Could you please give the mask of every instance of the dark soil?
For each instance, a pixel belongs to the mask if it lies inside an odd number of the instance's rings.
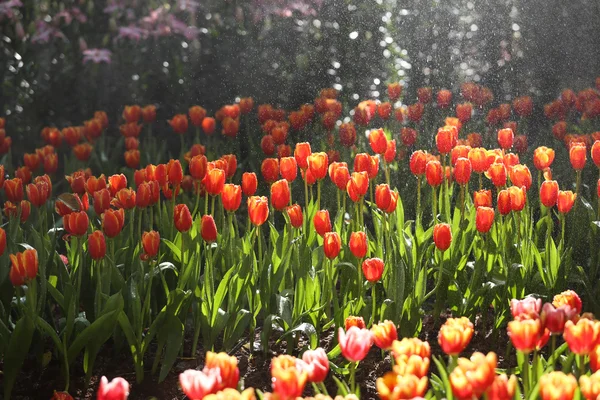
[[[72,371],[70,393],[77,399],[93,399],[101,376],[105,375],[110,379],[120,376],[128,380],[131,385],[131,400],[156,398],[161,400],[184,399],[185,397],[179,388],[178,375],[186,369],[203,367],[205,350],[200,347],[195,358],[183,357],[177,360],[172,370],[163,382],[157,383],[157,376],[152,376],[150,369],[155,354],[148,354],[145,363],[145,381],[139,385],[135,383],[135,374],[130,355],[127,348],[117,351],[108,344],[99,355],[94,366],[95,373],[92,377],[88,388],[84,390],[84,381],[85,375],[81,368]],[[62,380],[58,362],[52,361],[42,373],[34,368],[35,360],[27,360],[13,392],[13,399],[51,399],[54,390],[62,391],[64,384]],[[238,358],[240,377],[245,387],[252,387],[265,391],[270,391],[270,361],[273,356],[285,353],[285,344],[271,343],[268,352],[258,351],[251,358],[247,344],[236,349],[232,354]],[[505,360],[506,349],[509,342],[505,329],[493,333],[491,327],[482,327],[482,319],[478,316],[475,322],[475,333],[471,342],[463,355],[469,355],[475,351],[484,352],[494,351],[498,354],[499,368],[509,368],[515,365],[514,351],[510,351],[511,359]],[[359,365],[356,380],[361,386],[361,399],[377,399],[375,380],[391,369],[389,354],[382,360],[382,352],[374,346],[366,358]],[[434,319],[430,316],[424,316],[420,338],[430,343],[432,355],[443,356],[437,341],[438,327],[434,326]],[[328,330],[321,336],[320,345],[328,351],[334,347],[334,330]],[[338,390],[330,376],[326,382],[327,389],[334,395]],[[184,347],[184,354],[189,354],[191,350],[190,340],[186,340]],[[438,323],[439,326],[449,315],[443,315]],[[301,340],[297,348],[301,348],[306,345]],[[310,385],[307,385],[306,395],[311,393]],[[435,372],[435,365],[432,361],[430,368]],[[491,315],[487,320],[490,324],[494,319]],[[73,363],[79,366],[83,363],[79,360]],[[344,361],[340,359],[335,361],[342,365]]]

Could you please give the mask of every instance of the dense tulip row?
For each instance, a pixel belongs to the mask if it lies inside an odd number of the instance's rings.
[[[138,383],[144,379],[149,347],[156,345],[151,371],[162,382],[174,364],[187,334],[195,357],[199,348],[232,350],[238,342],[247,341],[251,352],[266,351],[270,339],[285,342],[289,354],[273,358],[273,398],[300,398],[308,382],[316,393],[328,395],[323,382],[331,361],[342,354],[346,367],[334,369],[342,397],[359,394],[354,372],[374,344],[392,354],[394,367],[375,383],[381,399],[424,397],[428,393],[453,392],[457,398],[512,398],[518,392],[527,395],[577,387],[576,378],[556,372],[540,376],[540,369],[574,370],[582,389],[590,386],[586,361],[594,372],[597,322],[582,310],[578,295],[566,291],[542,307],[539,300],[509,301],[535,292],[546,298],[573,286],[581,290],[591,311],[600,312],[593,283],[600,277],[597,248],[600,226],[589,200],[600,197],[600,184],[587,158],[600,170],[600,133],[569,135],[566,130],[588,131],[598,123],[600,95],[596,89],[562,93],[559,100],[543,108],[552,123],[554,146],[539,146],[529,155],[526,135],[534,103],[528,96],[492,108],[493,94],[485,87],[467,83],[460,88],[463,101],[452,108],[453,92],[441,89],[435,97],[431,88],[419,88],[414,105],[402,104],[402,85],[389,84],[389,102],[361,101],[346,118],[336,90],[324,89],[314,102],[289,113],[265,104],[255,109],[251,97],[221,108],[212,117],[198,105],[160,125],[156,106],[125,106],[117,140],[105,112],[98,112],[80,127],[43,128],[45,146],[25,155],[15,169],[3,118],[0,128],[4,156],[0,176],[6,221],[0,229],[0,260],[6,260],[5,279],[0,285],[9,294],[0,314],[0,350],[5,358],[5,394],[8,398],[35,334],[49,339],[68,391],[71,369],[78,354],[85,350],[86,382],[92,374],[94,359],[106,341],[130,350]],[[253,398],[254,391],[235,392],[239,377],[236,360],[209,351],[205,369],[181,374],[180,385],[190,398]],[[476,353],[469,359],[457,359],[475,331],[471,321],[480,314],[483,328],[496,335],[513,312],[507,329],[519,363],[519,391],[516,377],[496,374],[496,355]],[[445,310],[457,316],[441,325],[439,345],[449,357],[447,371],[424,343],[409,338],[420,332],[422,313],[431,313],[436,324]],[[164,160],[166,151],[156,132],[173,131],[180,139],[179,156]],[[318,349],[319,334],[331,328],[338,332],[329,353]],[[292,357],[303,335],[310,344],[302,359]],[[100,390],[128,392],[126,384],[103,382]],[[431,359],[440,372],[432,386],[427,378]],[[220,141],[231,143],[240,151],[220,155]],[[541,350],[550,336],[552,350],[544,361]],[[191,149],[186,135],[191,126],[197,131]],[[536,182],[525,160],[530,160],[538,173]],[[567,344],[556,348],[560,333]],[[123,150],[125,167],[117,166]],[[259,151],[267,156],[257,163]]]

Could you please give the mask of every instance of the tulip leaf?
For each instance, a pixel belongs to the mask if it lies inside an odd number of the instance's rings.
[[[315,349],[318,345],[319,339],[317,332],[315,328],[312,324],[308,323],[303,323],[289,330],[278,339],[278,343],[284,340],[288,340],[288,338],[297,332],[304,334],[309,341],[311,349]]]
[[[183,324],[175,315],[168,315],[161,331],[161,336],[165,334],[166,346],[158,380],[159,383],[163,381],[167,376],[176,360],[178,354],[183,342],[184,330]]]
[[[12,390],[17,376],[28,353],[32,340],[35,329],[35,325],[30,316],[26,315],[18,320],[8,342],[7,350],[3,357],[4,363],[3,375],[4,395],[4,399],[10,399]]]
[[[181,248],[171,241],[167,239],[163,238],[161,239],[164,242],[175,257],[175,261],[181,262]]]

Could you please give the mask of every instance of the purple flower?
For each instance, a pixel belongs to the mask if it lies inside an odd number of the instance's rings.
[[[22,6],[22,4],[20,0],[8,0],[10,1],[0,2],[0,22],[5,17],[12,20],[15,16],[14,9]]]
[[[36,31],[31,40],[32,43],[48,43],[51,39],[56,38],[60,38],[66,40],[65,35],[58,28],[54,26],[49,24],[42,20],[38,20],[36,23]]]
[[[83,62],[84,64],[90,61],[97,64],[103,62],[107,63],[111,63],[111,59],[112,53],[107,49],[103,49],[93,48],[95,49],[90,49],[83,51]]]
[[[145,39],[148,35],[148,31],[144,29],[134,26],[130,26],[126,27],[119,27],[119,33],[116,39],[128,39],[138,41],[141,39]]]

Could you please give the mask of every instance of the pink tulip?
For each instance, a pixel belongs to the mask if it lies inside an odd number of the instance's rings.
[[[124,379],[120,377],[114,378],[110,383],[104,375],[101,379],[99,387],[97,394],[97,400],[126,400],[129,394],[129,383]]]
[[[203,371],[194,370],[190,369],[183,372],[179,376],[180,385],[183,391],[190,400],[201,400],[207,395],[212,393],[216,389],[220,374],[220,370],[217,368],[213,369],[210,369]]]
[[[368,353],[373,343],[372,333],[368,330],[352,326],[346,333],[341,327],[338,332],[338,339],[342,354],[346,359],[352,362],[357,362],[364,359]]]
[[[327,356],[323,348],[318,348],[314,350],[308,350],[303,354],[302,359],[304,361],[305,365],[304,369],[307,373],[309,382],[319,383],[324,381],[329,371],[329,361]]]

